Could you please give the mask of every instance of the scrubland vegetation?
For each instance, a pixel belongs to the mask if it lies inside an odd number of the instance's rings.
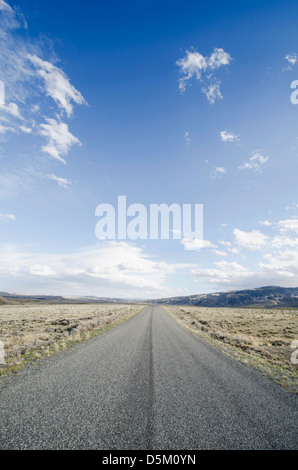
[[[0,375],[12,371],[16,371],[25,364],[34,360],[50,355],[59,350],[65,349],[69,346],[103,332],[127,319],[139,311],[143,307],[133,304],[48,304],[30,303],[16,304],[3,303],[0,307],[0,340],[4,342],[5,350],[5,365],[0,367]]]
[[[256,366],[280,383],[289,388],[297,390],[298,380],[298,367],[291,362],[291,343],[298,338],[298,309],[232,308],[188,307],[172,306],[166,308],[180,323],[226,353],[245,363]]]

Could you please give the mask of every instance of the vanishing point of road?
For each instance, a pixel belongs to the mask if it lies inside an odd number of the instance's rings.
[[[160,306],[147,306],[143,311],[118,327],[47,359],[25,368],[16,376],[10,376],[0,380],[0,449],[70,449],[141,450],[258,449],[297,449],[297,397],[257,371],[230,358],[182,328]]]

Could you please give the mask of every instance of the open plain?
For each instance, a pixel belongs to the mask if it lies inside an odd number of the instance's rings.
[[[223,308],[213,307],[172,306],[166,308],[179,323],[194,333],[199,335],[227,354],[242,362],[259,368],[287,388],[298,391],[298,366],[291,362],[291,356],[293,352],[291,346],[293,342],[298,339],[298,309],[270,309],[254,307],[248,308]]]
[[[183,328],[159,306],[148,306],[138,314],[102,335],[98,335],[71,348],[22,369],[17,375],[11,374],[0,379],[0,449],[103,449],[107,450],[242,449],[297,449],[297,397],[255,369],[229,357]]]
[[[9,371],[15,371],[27,363],[52,354],[69,346],[103,332],[125,320],[141,309],[137,304],[69,304],[30,302],[3,302],[0,306],[0,340],[4,342],[6,366],[0,369],[0,374],[5,374]]]

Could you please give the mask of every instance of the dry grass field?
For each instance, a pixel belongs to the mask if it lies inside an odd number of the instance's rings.
[[[64,304],[28,302],[22,304],[14,303],[1,303],[0,308],[0,341],[3,341],[5,349],[5,365],[0,366],[0,376],[10,371],[16,371],[25,364],[42,357],[48,356],[59,350],[64,349],[78,342],[100,333],[122,322],[141,310],[141,306],[133,304]]]
[[[298,380],[298,366],[291,363],[291,343],[298,338],[298,310],[290,309],[229,308],[219,308],[179,306],[175,307],[165,307],[181,324],[200,336],[220,349],[225,353],[238,359],[245,363],[256,366],[287,388],[297,390]]]
[[[293,341],[298,339],[298,310],[292,309],[228,308],[172,306],[165,309],[183,325],[226,353],[245,363],[256,366],[288,388],[297,390],[298,367],[290,361],[292,350],[290,346]],[[142,309],[141,305],[127,304],[68,304],[33,302],[2,302],[0,306],[0,341],[3,341],[5,348],[5,365],[0,367],[0,375],[17,370],[29,362],[45,357],[104,331],[124,321]]]

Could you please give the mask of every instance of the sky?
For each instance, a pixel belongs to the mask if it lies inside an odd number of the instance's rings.
[[[129,298],[157,298],[276,285],[290,287],[298,286],[298,203],[297,186],[298,152],[298,107],[293,99],[292,81],[298,80],[298,5],[296,1],[171,1],[165,0],[89,1],[0,0],[0,79],[6,93],[0,93],[0,291],[25,294],[82,295]],[[147,208],[152,204],[204,204],[204,239],[191,239],[181,233],[181,239],[98,239],[94,230],[97,224],[96,207],[104,203],[117,207],[118,196],[127,196],[128,205],[139,203]]]

